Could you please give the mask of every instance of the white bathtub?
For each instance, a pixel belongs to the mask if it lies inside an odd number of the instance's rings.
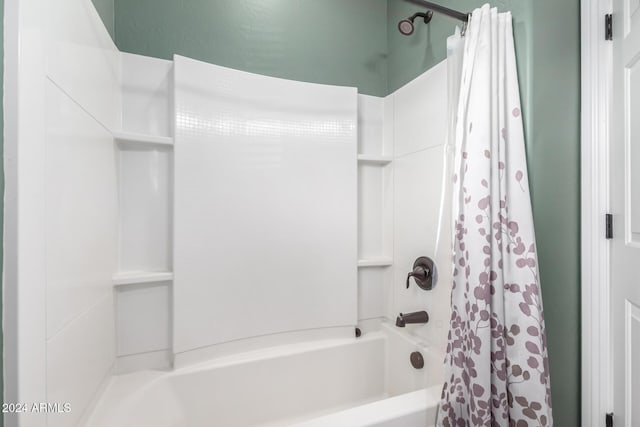
[[[421,427],[434,425],[436,407],[441,390],[441,358],[410,337],[405,331],[383,323],[378,331],[364,333],[360,338],[325,340],[282,346],[216,359],[203,364],[169,371],[147,371],[113,377],[104,394],[86,425],[92,427],[242,427],[248,426],[351,427],[365,426],[388,427]],[[426,366],[420,370],[413,369],[409,360],[410,353],[417,350],[423,354]]]

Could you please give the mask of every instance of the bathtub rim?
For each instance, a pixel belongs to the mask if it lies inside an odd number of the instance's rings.
[[[432,418],[434,424],[427,424],[428,427],[435,425],[436,417],[442,389],[441,384],[428,387],[383,399],[344,410],[329,414],[291,425],[291,427],[324,427],[339,426],[362,427],[373,426],[425,412],[426,419]]]

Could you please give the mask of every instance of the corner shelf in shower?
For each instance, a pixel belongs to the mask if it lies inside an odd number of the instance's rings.
[[[373,267],[386,267],[392,265],[392,259],[389,257],[378,257],[374,258],[367,258],[358,260],[358,268]]]
[[[173,281],[173,272],[138,272],[125,272],[114,274],[112,279],[114,286],[119,286],[135,284],[158,282]]]
[[[379,165],[383,166],[391,163],[393,159],[389,156],[385,156],[365,155],[361,154],[357,156],[359,163],[364,164],[372,164]]]
[[[141,134],[124,132],[113,132],[113,137],[116,142],[127,143],[145,144],[154,145],[173,146],[174,142],[172,137]]]

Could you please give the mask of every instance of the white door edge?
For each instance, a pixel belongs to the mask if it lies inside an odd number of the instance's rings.
[[[604,425],[606,413],[613,411],[610,331],[610,262],[609,257],[610,245],[605,236],[605,215],[609,209],[609,106],[611,79],[612,53],[611,43],[605,40],[605,15],[612,10],[611,0],[581,0],[581,240],[581,268],[582,396],[582,426],[593,427]]]

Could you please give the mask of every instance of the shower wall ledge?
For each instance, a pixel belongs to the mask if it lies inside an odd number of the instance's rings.
[[[171,281],[173,280],[173,272],[129,272],[125,273],[118,273],[113,276],[113,286],[121,286],[135,284],[149,283]]]
[[[381,267],[392,266],[393,262],[392,258],[388,257],[382,257],[378,258],[374,258],[358,259],[358,267],[366,268],[367,267]]]
[[[383,166],[389,164],[393,160],[391,156],[380,156],[370,155],[358,154],[358,162],[360,163],[375,164]]]
[[[173,192],[173,62],[121,52],[122,96],[122,127],[111,131],[118,161],[118,216],[119,228],[117,269],[113,272],[112,283],[115,300],[116,326],[116,372],[120,373],[134,370],[167,368],[171,366],[171,299],[173,284],[172,228]]]
[[[172,146],[174,142],[172,137],[151,135],[135,133],[123,132],[113,132],[113,137],[116,142],[121,143],[133,143],[142,144],[159,145],[163,145]]]

